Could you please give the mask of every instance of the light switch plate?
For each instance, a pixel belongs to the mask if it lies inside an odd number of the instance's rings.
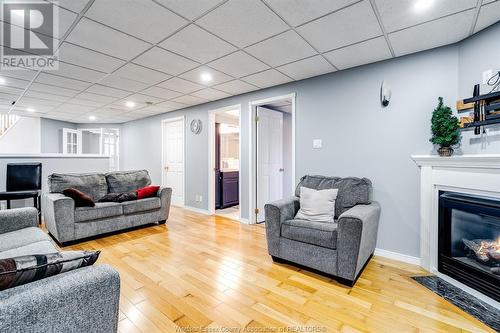
[[[321,149],[322,147],[322,140],[320,139],[314,139],[313,142],[313,149]]]

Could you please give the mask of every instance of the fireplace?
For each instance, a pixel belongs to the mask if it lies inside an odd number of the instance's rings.
[[[500,199],[473,195],[440,191],[439,195],[438,240],[438,271],[451,277],[475,289],[500,302]]]

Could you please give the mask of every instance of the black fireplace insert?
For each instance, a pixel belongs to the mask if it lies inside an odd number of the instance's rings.
[[[439,192],[438,271],[447,275],[475,289],[500,302],[500,199],[453,192]]]

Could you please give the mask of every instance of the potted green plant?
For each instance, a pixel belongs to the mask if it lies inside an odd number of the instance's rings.
[[[432,136],[430,140],[433,144],[441,146],[438,150],[439,155],[443,157],[448,157],[452,155],[454,151],[452,147],[458,144],[461,139],[459,128],[459,122],[458,118],[454,116],[451,108],[443,104],[443,97],[438,97],[439,102],[437,107],[434,111],[432,116],[431,125]]]

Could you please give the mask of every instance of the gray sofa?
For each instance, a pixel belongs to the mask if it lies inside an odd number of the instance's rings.
[[[117,331],[120,290],[120,280],[119,275],[112,267],[105,265],[96,265],[77,269],[9,289],[0,291],[0,332],[82,332],[108,333]],[[0,259],[37,254],[46,254],[58,252],[48,235],[38,228],[38,212],[34,207],[0,211]]]
[[[108,193],[117,193],[133,191],[151,184],[150,176],[146,170],[132,171],[113,172],[105,174],[96,173],[82,174],[53,174],[49,176],[48,181],[49,193],[42,195],[43,204],[42,209],[47,230],[61,244],[77,240],[152,223],[164,223],[168,219],[172,190],[171,188],[161,188],[155,197],[119,203],[110,202],[98,203],[97,201]],[[74,200],[60,193],[66,188],[75,188],[90,196],[96,203],[95,207],[75,207]]]
[[[298,185],[294,197],[265,205],[265,212],[266,234],[268,246],[268,251],[275,261],[282,261],[294,263],[335,277],[339,282],[349,285],[353,285],[375,250],[380,212],[380,205],[376,202],[371,201],[372,184],[368,179],[313,176],[304,176]],[[300,190],[302,186],[318,190],[334,188],[339,188],[335,206],[335,220],[330,223],[294,219],[300,207]]]

